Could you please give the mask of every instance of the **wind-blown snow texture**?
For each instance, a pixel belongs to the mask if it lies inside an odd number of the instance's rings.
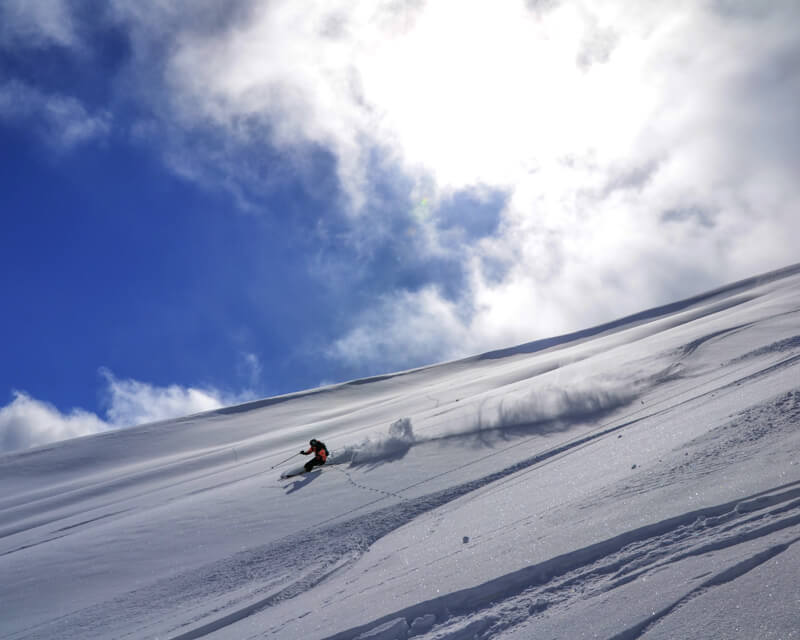
[[[800,639],[800,265],[586,331],[447,364],[270,399],[180,419],[75,440],[0,457],[0,637],[16,639],[71,638],[240,639],[244,638],[402,640],[570,638],[633,639],[699,638]],[[333,455],[322,471],[282,480],[279,473],[303,460],[290,457],[312,437],[323,438]]]

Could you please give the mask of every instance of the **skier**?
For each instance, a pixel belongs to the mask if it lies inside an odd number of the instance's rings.
[[[316,466],[325,464],[329,453],[324,443],[315,439],[311,439],[309,443],[310,445],[309,449],[305,451],[300,450],[300,454],[307,455],[314,453],[315,457],[307,462],[304,466],[306,472],[310,472],[313,467]]]

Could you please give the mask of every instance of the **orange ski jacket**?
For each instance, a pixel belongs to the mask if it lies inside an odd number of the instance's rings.
[[[305,454],[315,453],[315,455],[321,458],[325,462],[327,458],[327,455],[324,448],[319,446],[315,447],[316,446],[310,446],[308,450],[303,452]]]

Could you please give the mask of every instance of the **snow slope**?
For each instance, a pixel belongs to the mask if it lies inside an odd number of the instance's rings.
[[[334,639],[589,638],[800,638],[800,265],[585,331],[446,364],[279,397],[171,421],[64,442],[0,457],[0,638]],[[332,452],[331,465],[310,474],[281,480],[280,471],[302,461],[291,457],[313,436],[324,440]]]

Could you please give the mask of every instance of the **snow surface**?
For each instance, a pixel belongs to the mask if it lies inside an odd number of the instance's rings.
[[[0,457],[0,638],[326,639],[419,640],[564,638],[645,639],[688,638],[800,639],[800,265],[596,328],[446,364],[278,397],[195,416],[55,444]],[[324,440],[333,456],[321,471],[284,480],[279,473],[303,461],[296,453],[312,436]]]

